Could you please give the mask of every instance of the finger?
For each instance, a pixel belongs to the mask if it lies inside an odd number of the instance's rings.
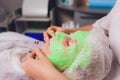
[[[46,30],[43,34],[44,36],[44,40],[46,41],[50,40],[48,39],[50,38],[48,33],[47,32]]]
[[[37,48],[35,51],[36,57],[40,60],[45,60],[46,58],[45,54],[44,53],[41,49]]]
[[[56,31],[62,31],[62,28],[61,28],[57,26],[50,26],[44,33],[44,37],[45,41],[49,40],[50,38],[55,36]]]
[[[50,26],[44,33],[44,40],[46,41],[50,39],[52,37],[54,37],[54,33],[56,32],[56,26]]]
[[[34,53],[29,53],[25,55],[24,58],[21,59],[21,62],[23,62],[30,59],[34,59],[35,55]]]
[[[51,37],[53,37],[55,33],[55,30],[54,30],[50,28],[50,29],[47,30],[48,35]]]
[[[65,32],[68,30],[65,28],[60,27],[56,26],[51,26],[50,29],[49,27],[47,31],[50,35],[51,30],[55,32],[53,33],[56,33],[56,31]],[[51,36],[52,36],[52,35],[51,34]]]
[[[47,29],[48,34],[52,37],[54,37],[55,34],[59,27],[55,26],[51,26],[51,27]]]
[[[27,58],[33,58],[34,59],[36,55],[35,52],[31,52],[33,53],[28,53]]]
[[[49,30],[48,32],[51,37],[54,37],[55,35],[55,31],[53,30]]]

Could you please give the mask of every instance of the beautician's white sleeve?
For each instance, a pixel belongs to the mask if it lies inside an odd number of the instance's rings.
[[[118,4],[120,1],[120,0],[117,0],[115,5],[112,9],[107,15],[102,18],[97,20],[93,25],[93,27],[97,27],[96,28],[104,30],[105,33],[108,34],[111,21],[113,16],[117,11],[118,7],[116,7],[120,4]]]

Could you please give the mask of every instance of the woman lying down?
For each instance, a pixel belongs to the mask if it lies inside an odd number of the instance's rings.
[[[30,38],[17,33],[10,32],[2,33],[0,35],[0,80],[30,80],[30,77],[27,76],[24,71],[21,64],[21,61],[25,59],[26,58],[24,58],[26,54],[29,54],[29,51],[34,51],[35,48],[41,48],[45,55],[55,67],[58,70],[66,76],[71,80],[103,80],[105,77],[109,72],[111,68],[112,60],[112,55],[111,51],[109,47],[109,42],[107,38],[101,30],[98,30],[94,28],[90,31],[81,31],[79,30],[71,34],[67,34],[62,32],[56,32],[54,37],[50,39],[50,41],[44,43],[40,42],[36,44],[36,40]],[[36,61],[39,60],[36,56],[35,59]],[[42,44],[42,48],[41,46]]]

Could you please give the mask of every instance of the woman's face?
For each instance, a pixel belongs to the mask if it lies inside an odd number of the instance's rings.
[[[76,31],[76,32],[69,35],[62,32],[56,32],[55,36],[48,41],[44,44],[43,43],[42,49],[43,51],[51,62],[53,63],[58,70],[63,71],[71,65],[78,54],[83,47],[84,45],[85,40],[88,34],[88,32],[82,31]]]
[[[77,45],[76,44],[76,40],[69,37],[65,37],[61,42],[62,45],[67,48],[68,47]],[[50,55],[51,54],[50,49],[50,40],[49,40],[42,45],[42,49],[45,54],[46,55]]]
[[[59,32],[54,36],[56,37],[54,37],[45,43],[43,44],[42,49],[45,54],[48,58],[55,66],[58,70],[63,71],[67,68],[69,67],[67,66],[70,66],[77,54],[76,50],[77,52],[77,43],[76,39],[73,38],[66,35],[62,33],[59,33]]]

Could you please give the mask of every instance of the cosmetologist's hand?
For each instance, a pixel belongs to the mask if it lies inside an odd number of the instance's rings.
[[[52,37],[54,37],[56,31],[58,31],[65,32],[65,33],[69,32],[68,29],[56,26],[50,26],[44,33],[44,40],[46,41],[50,39]]]
[[[68,80],[66,76],[65,76],[56,69],[52,64],[46,57],[42,51],[41,49],[36,49],[34,52],[30,53],[27,54],[25,58],[22,62],[22,65],[25,72],[32,80]],[[35,59],[36,56],[38,59]]]

